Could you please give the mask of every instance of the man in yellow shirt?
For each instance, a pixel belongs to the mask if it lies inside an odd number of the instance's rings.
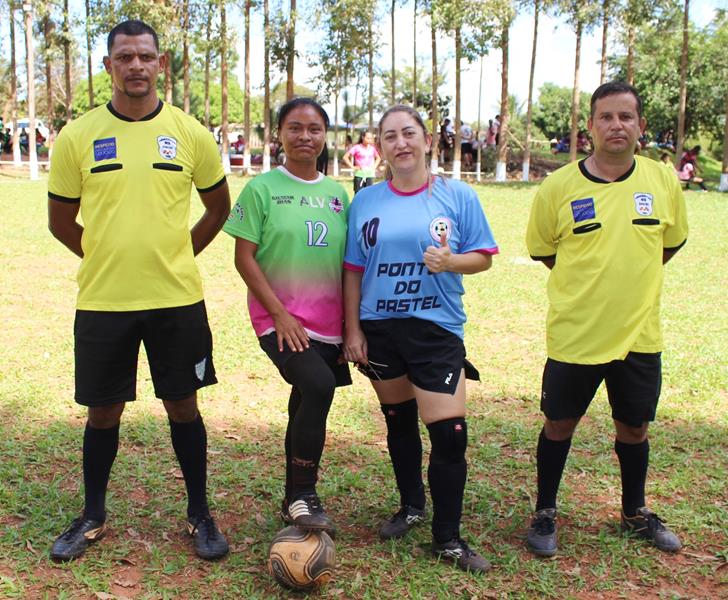
[[[684,199],[677,178],[656,161],[635,155],[636,142],[646,126],[639,95],[633,87],[617,81],[600,86],[592,96],[588,126],[595,147],[592,156],[561,168],[544,181],[534,199],[526,239],[530,255],[551,269],[548,283],[547,358],[543,376],[541,406],[546,419],[537,446],[538,496],[536,510],[527,538],[532,553],[549,557],[557,551],[556,518],[556,497],[574,431],[601,383],[605,381],[616,431],[615,450],[620,463],[622,482],[622,527],[650,541],[661,550],[674,552],[680,550],[681,542],[645,504],[645,483],[649,458],[648,425],[654,418],[660,391],[662,339],[659,316],[664,265],[687,240],[687,224]]]
[[[78,274],[79,291],[74,329],[75,344],[76,402],[89,408],[83,446],[84,511],[54,542],[50,557],[66,561],[80,556],[89,544],[105,535],[105,498],[109,477],[118,448],[120,419],[126,402],[135,400],[138,353],[142,341],[147,354],[156,396],[162,400],[169,418],[172,442],[184,476],[188,498],[188,528],[197,555],[208,560],[226,555],[229,546],[209,513],[206,490],[206,431],[197,406],[197,389],[216,383],[212,354],[212,340],[204,305],[201,279],[194,260],[220,230],[230,210],[229,192],[215,141],[198,121],[159,99],[154,85],[165,63],[155,30],[139,20],[121,22],[109,32],[104,66],[112,78],[112,100],[65,126],[58,136],[52,157],[48,194],[49,228],[56,238],[82,259]],[[195,184],[206,211],[189,230],[190,191]],[[77,220],[80,211],[83,227]]]

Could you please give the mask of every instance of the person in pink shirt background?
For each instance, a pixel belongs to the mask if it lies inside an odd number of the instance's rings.
[[[350,168],[354,169],[354,174],[353,189],[355,195],[361,188],[373,185],[377,169],[381,161],[379,153],[374,144],[374,137],[371,131],[361,132],[360,138],[358,143],[347,150],[342,158],[343,162]]]

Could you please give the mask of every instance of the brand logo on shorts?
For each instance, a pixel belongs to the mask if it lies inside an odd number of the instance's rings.
[[[429,231],[433,240],[440,242],[442,234],[445,234],[447,240],[450,240],[452,229],[452,221],[447,217],[439,216],[432,220],[429,226]]]
[[[159,153],[161,157],[167,160],[171,160],[175,158],[177,154],[177,142],[175,138],[168,136],[157,136],[158,147]]]
[[[450,372],[445,379],[445,384],[448,385],[449,385],[452,378],[453,374],[454,373]]]
[[[653,198],[652,194],[646,193],[635,193],[634,198],[635,208],[638,214],[642,216],[649,216],[653,214]]]
[[[208,359],[204,358],[195,365],[195,373],[199,381],[203,381],[205,375],[206,369],[206,363]]]

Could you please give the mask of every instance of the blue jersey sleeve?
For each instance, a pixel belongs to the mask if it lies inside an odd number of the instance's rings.
[[[497,254],[499,250],[487,219],[478,197],[474,190],[468,186],[464,184],[461,197],[461,207],[459,228],[461,232],[460,253],[475,252],[484,252],[490,254]]]
[[[349,206],[347,238],[344,260],[345,265],[356,267],[363,269],[366,263],[366,255],[362,246],[362,232],[359,227],[357,219],[360,211],[358,210],[361,206],[361,200],[357,201]]]

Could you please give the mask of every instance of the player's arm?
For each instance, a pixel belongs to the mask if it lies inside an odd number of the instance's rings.
[[[199,192],[202,203],[205,207],[205,211],[201,217],[191,229],[191,236],[194,255],[199,254],[215,237],[221,229],[225,222],[230,212],[231,207],[229,189],[226,181],[211,191]]]
[[[255,258],[257,251],[258,245],[241,237],[235,237],[235,266],[249,290],[262,305],[272,318],[277,335],[279,352],[283,350],[283,340],[293,351],[302,351],[309,347],[308,335],[299,321],[288,312],[274,292]]]
[[[81,240],[83,232],[83,227],[76,221],[80,206],[80,202],[66,202],[49,198],[48,203],[48,227],[53,236],[57,239],[76,255],[83,259],[83,252],[81,244]]]
[[[492,265],[492,258],[491,254],[478,252],[468,252],[460,254],[452,252],[445,233],[441,234],[440,247],[429,246],[426,250],[423,256],[424,262],[430,272],[434,273],[447,272],[452,272],[462,274],[474,274],[488,270]]]
[[[351,161],[351,155],[350,150],[347,150],[343,156],[342,161],[348,168],[353,169],[354,167],[353,163]]]
[[[344,322],[344,356],[347,361],[362,364],[367,364],[367,344],[366,339],[361,328],[359,315],[361,298],[361,285],[364,271],[352,270],[345,268],[343,274]]]
[[[672,248],[664,248],[663,251],[662,263],[663,265],[670,261],[681,248],[683,247],[687,240],[686,239],[683,243],[676,247]]]
[[[540,261],[550,270],[555,266],[556,259],[556,255],[551,257],[543,257],[535,258],[535,260],[539,260]]]

